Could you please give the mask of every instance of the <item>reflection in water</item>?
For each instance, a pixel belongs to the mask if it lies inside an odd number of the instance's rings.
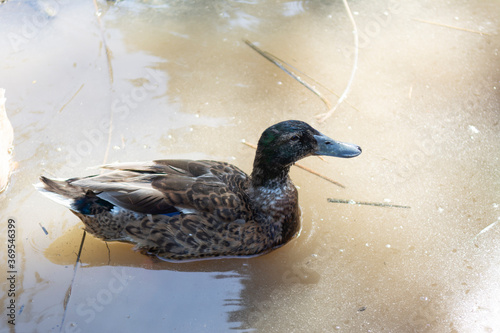
[[[221,308],[215,311],[228,313],[227,322],[231,324],[230,328],[239,329],[248,329],[255,327],[255,323],[263,319],[267,307],[272,305],[271,297],[277,288],[291,289],[294,285],[316,285],[320,278],[318,272],[310,268],[311,261],[306,258],[299,262],[294,258],[289,257],[280,249],[276,259],[273,254],[250,259],[222,259],[175,263],[167,262],[135,252],[132,245],[113,242],[105,243],[88,234],[80,258],[81,266],[76,278],[81,280],[71,293],[71,301],[69,313],[73,313],[76,307],[76,317],[69,321],[79,324],[78,317],[97,318],[97,313],[92,315],[92,300],[85,299],[88,295],[78,290],[88,283],[80,276],[87,276],[92,279],[92,289],[96,288],[96,274],[102,275],[102,280],[111,279],[107,288],[110,292],[102,291],[103,295],[112,294],[116,298],[121,298],[113,292],[114,288],[122,290],[117,286],[118,276],[123,276],[121,284],[128,289],[140,288],[142,294],[152,287],[151,277],[141,269],[160,271],[158,277],[162,290],[156,293],[165,294],[165,298],[170,299],[169,289],[164,290],[163,283],[184,281],[191,281],[182,293],[184,298],[191,299],[195,303],[189,306],[195,309],[200,306],[198,302],[199,285],[209,284],[206,297],[219,299]],[[55,264],[69,266],[75,264],[75,255],[78,251],[82,237],[82,225],[78,224],[50,244],[45,251],[45,257]],[[139,274],[151,283],[147,284],[135,279]],[[109,296],[104,296],[99,307],[105,305]],[[169,318],[164,320],[175,320],[174,312],[169,312]],[[220,281],[212,283],[207,282],[207,278]],[[132,297],[133,291],[127,291],[128,297]],[[166,308],[165,304],[161,303],[157,307]],[[160,295],[153,296],[161,302]],[[273,265],[278,260],[282,265]],[[101,273],[95,273],[97,268]],[[79,325],[83,329],[88,327]]]
[[[352,29],[341,2],[301,1],[191,1],[187,2],[143,1],[98,2],[102,26],[111,55],[114,79],[111,84],[93,2],[53,1],[51,10],[35,1],[8,1],[0,5],[0,24],[4,47],[0,48],[2,88],[7,89],[9,118],[14,127],[17,168],[6,191],[0,194],[0,219],[16,218],[19,269],[16,331],[135,331],[252,331],[278,332],[291,331],[467,331],[500,329],[499,311],[498,182],[499,173],[498,108],[498,5],[496,1],[449,3],[442,1],[407,3],[380,1],[350,4],[360,32],[359,65],[349,98],[319,130],[363,146],[364,154],[348,164],[305,159],[304,164],[347,185],[343,190],[294,168],[291,176],[298,187],[303,215],[302,235],[274,253],[253,259],[210,261],[177,265],[154,261],[133,251],[130,244],[107,244],[88,236],[68,299],[67,295],[82,234],[77,217],[38,195],[32,187],[40,174],[67,176],[96,172],[86,168],[103,163],[109,143],[107,162],[149,160],[159,158],[206,158],[228,161],[249,172],[255,152],[238,141],[256,142],[261,129],[284,119],[300,119],[314,124],[314,115],[325,112],[323,102],[242,43],[246,38],[310,75],[337,93],[344,90],[352,65]],[[411,210],[327,203],[327,198],[374,202],[387,202],[411,206]],[[65,327],[61,328],[64,303],[68,302]],[[1,223],[0,243],[5,244],[5,223]],[[466,28],[482,34],[451,28]],[[9,330],[2,319],[0,328]],[[2,246],[0,258],[7,258]],[[2,294],[2,305],[9,300]]]

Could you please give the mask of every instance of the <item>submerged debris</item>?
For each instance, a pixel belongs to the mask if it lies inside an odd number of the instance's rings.
[[[490,230],[497,224],[500,222],[500,217],[498,220],[490,224],[486,227],[481,230],[473,239],[474,240],[479,236],[484,233]]]
[[[277,66],[286,73],[304,86],[311,91],[321,99],[328,109],[332,108],[330,101],[326,98],[313,86],[309,84],[305,81],[299,76],[294,73],[292,69],[294,69],[299,72],[300,71],[287,63],[268,52],[262,50],[248,40],[244,39],[244,42],[258,53],[271,62]]]
[[[366,205],[383,207],[398,208],[402,208],[407,209],[411,208],[410,206],[398,205],[385,203],[371,202],[366,202],[350,200],[328,198],[327,201],[331,203],[340,203],[351,204]]]
[[[481,31],[470,29],[454,26],[437,22],[434,22],[426,20],[415,18],[412,20],[419,22],[433,25],[447,28],[452,29],[468,32],[482,35],[486,35],[491,36],[492,34]]]
[[[48,232],[44,226],[40,223],[39,224],[39,225],[42,229],[46,236],[47,234],[48,236]]]
[[[60,108],[59,112],[62,112],[65,107],[70,103],[83,88],[84,86],[84,85],[83,83],[80,87],[66,103]]]
[[[248,40],[243,40],[246,44],[268,60],[277,66],[319,97],[324,103],[329,110],[325,113],[317,115],[316,117],[320,123],[325,121],[330,117],[331,117],[341,103],[346,99],[349,92],[357,70],[358,64],[359,43],[359,39],[356,22],[353,17],[352,13],[346,0],[342,0],[353,28],[354,44],[354,54],[353,65],[350,77],[345,89],[335,105],[333,107],[329,100],[327,99],[313,86],[304,81],[301,77],[293,73],[292,69],[298,70],[270,53],[260,49]],[[310,79],[312,78],[306,75]]]

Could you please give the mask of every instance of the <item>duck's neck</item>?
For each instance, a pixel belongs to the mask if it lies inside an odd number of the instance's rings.
[[[272,242],[269,246],[274,247],[288,242],[300,229],[297,191],[289,176],[289,172],[290,166],[278,168],[274,166],[261,163],[256,159],[251,177],[251,183],[248,194],[252,200],[258,204],[256,208],[260,214],[261,217],[259,221]]]
[[[253,170],[251,176],[251,181],[252,187],[257,188],[261,187],[263,188],[274,189],[286,187],[290,181],[289,174],[290,166],[285,167],[274,165],[271,163],[267,163],[262,159],[256,158],[254,162]]]
[[[259,203],[262,211],[272,210],[280,212],[280,206],[297,205],[297,192],[289,176],[290,165],[284,166],[274,162],[258,152],[255,159],[252,173],[250,177],[250,183],[249,194],[252,199]]]

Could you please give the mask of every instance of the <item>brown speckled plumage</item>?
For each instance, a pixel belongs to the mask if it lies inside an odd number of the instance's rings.
[[[67,205],[84,222],[87,231],[107,241],[122,241],[135,243],[140,250],[167,260],[184,260],[226,256],[250,256],[265,253],[290,241],[300,229],[297,191],[288,174],[291,164],[299,159],[313,154],[352,157],[362,152],[358,146],[337,143],[321,134],[305,123],[297,121],[286,121],[267,128],[260,139],[252,173],[250,177],[238,168],[225,162],[181,160],[158,160],[153,162],[109,165],[104,167],[113,170],[107,174],[64,180],[52,180],[41,176],[40,190],[54,199]],[[340,152],[336,144],[344,145]]]

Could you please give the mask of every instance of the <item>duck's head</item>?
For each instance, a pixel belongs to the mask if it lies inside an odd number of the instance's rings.
[[[271,178],[280,176],[283,172],[288,173],[289,167],[295,162],[310,155],[321,155],[348,158],[358,156],[362,151],[360,147],[356,145],[336,141],[324,135],[306,123],[301,121],[293,120],[288,120],[276,124],[266,129],[263,133],[260,138],[254,163],[254,171],[251,178],[260,177]]]

